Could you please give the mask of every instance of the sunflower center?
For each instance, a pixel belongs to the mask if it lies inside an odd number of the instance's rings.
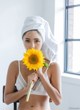
[[[38,58],[37,55],[32,54],[29,58],[29,62],[32,64],[36,64],[38,62]]]

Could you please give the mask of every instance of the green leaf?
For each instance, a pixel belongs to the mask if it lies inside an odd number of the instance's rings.
[[[48,63],[44,63],[44,64],[45,67],[49,67],[49,64]]]

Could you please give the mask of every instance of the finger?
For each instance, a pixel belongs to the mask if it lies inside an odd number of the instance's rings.
[[[35,82],[34,78],[32,81]]]
[[[40,68],[35,72],[38,74],[42,73],[42,68]]]
[[[39,68],[39,72],[42,73],[42,68]]]

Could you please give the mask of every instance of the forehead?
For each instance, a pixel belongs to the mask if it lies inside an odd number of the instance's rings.
[[[41,39],[41,36],[39,32],[37,31],[32,30],[27,32],[26,32],[24,36],[26,38],[37,38]]]

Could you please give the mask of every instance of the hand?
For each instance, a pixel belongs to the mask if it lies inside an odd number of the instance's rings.
[[[31,93],[32,87],[33,89],[34,84],[38,79],[38,78],[37,74],[33,73],[32,74],[28,76],[28,82],[29,88],[27,92],[26,102],[27,101],[28,103],[29,99]]]
[[[30,84],[33,80],[34,84],[38,79],[38,75],[35,73],[33,73],[29,75],[28,78],[28,84]]]
[[[37,71],[38,74],[43,74],[42,69],[43,68],[39,68]]]
[[[38,76],[39,77],[41,75],[43,75],[42,68],[40,68],[35,72]]]

